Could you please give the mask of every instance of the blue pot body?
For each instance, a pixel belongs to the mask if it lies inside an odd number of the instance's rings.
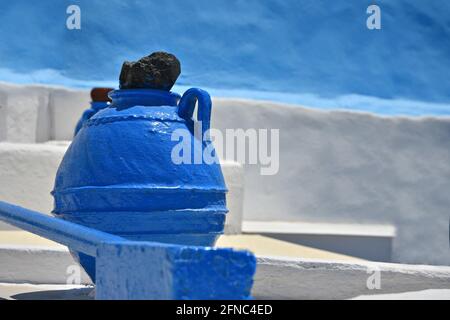
[[[64,156],[57,173],[54,190],[54,214],[59,218],[134,240],[190,245],[212,246],[223,231],[227,209],[225,200],[226,188],[219,163],[177,164],[172,159],[173,148],[181,141],[172,139],[172,133],[177,130],[190,133],[191,159],[196,152],[201,152],[212,143],[207,139],[199,139],[194,136],[194,121],[192,117],[196,101],[198,101],[198,117],[206,131],[209,127],[211,101],[207,93],[199,89],[190,89],[180,98],[178,94],[157,90],[132,89],[112,91],[110,95],[112,102],[110,106],[99,111],[84,122]],[[81,253],[73,252],[94,282],[95,280],[95,259]]]
[[[74,132],[74,136],[77,134],[82,127],[84,123],[97,113],[99,111],[109,106],[109,102],[102,102],[92,101],[91,104],[90,108],[84,111],[81,117],[77,123]]]

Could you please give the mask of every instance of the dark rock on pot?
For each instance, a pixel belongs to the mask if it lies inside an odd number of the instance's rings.
[[[150,55],[142,58],[135,62],[124,61],[119,79],[120,83],[120,89],[155,89],[168,91],[172,88],[181,72],[181,68],[179,60],[172,54],[164,52],[155,52]]]

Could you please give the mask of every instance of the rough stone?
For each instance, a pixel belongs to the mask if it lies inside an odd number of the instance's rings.
[[[124,61],[120,76],[120,89],[137,89],[141,88],[165,90],[168,91],[173,87],[181,71],[180,62],[174,55],[164,52],[155,52],[150,55],[142,58],[135,62]]]

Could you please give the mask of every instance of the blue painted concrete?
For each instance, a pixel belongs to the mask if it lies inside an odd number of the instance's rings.
[[[174,246],[160,247],[145,243],[129,242],[124,244],[120,243],[105,243],[99,246],[99,253],[97,257],[97,281],[96,298],[101,299],[220,299],[248,299],[253,282],[252,277],[256,267],[256,258],[247,251],[236,251],[229,249],[213,249],[209,248]]]
[[[350,108],[390,114],[450,114],[450,80],[446,71],[450,69],[450,2],[446,0],[423,1],[417,0],[375,1],[381,8],[382,30],[370,30],[366,29],[367,9],[374,1],[258,0],[239,1],[203,0],[135,1],[112,0],[107,2],[82,0],[38,1],[17,0],[0,2],[0,18],[2,25],[0,32],[0,80],[18,82],[38,82],[90,87],[105,82],[117,88],[116,77],[124,60],[134,60],[155,50],[165,50],[176,54],[182,63],[182,72],[179,84],[188,86],[193,84],[214,89],[222,95],[231,96],[245,91],[250,98],[264,95],[270,100],[285,100],[284,94],[289,94],[293,102],[323,108]],[[67,30],[66,25],[66,7],[75,3],[81,7],[81,30]],[[395,100],[392,104],[385,102],[380,107],[378,99]]]
[[[82,226],[0,201],[0,220],[73,248],[97,259],[96,270],[97,275],[96,286],[96,299],[249,299],[256,267],[256,259],[250,252],[202,247],[195,247],[157,243],[128,241],[123,238]]]
[[[172,139],[172,133],[180,130],[188,135],[191,160],[212,146],[210,140],[202,141],[194,136],[194,122],[192,118],[195,105],[198,99],[198,119],[202,121],[202,127],[205,132],[210,127],[211,101],[208,92],[194,88],[186,91],[182,97],[177,94],[165,91],[144,89],[117,90],[110,93],[112,101],[109,107],[100,111],[84,123],[64,156],[57,173],[53,194],[55,201],[54,212],[56,216],[69,221],[114,234],[133,240],[211,246],[223,231],[227,209],[225,201],[226,187],[217,157],[215,163],[207,164],[202,160],[197,164],[176,164],[172,158],[172,151],[179,142]],[[73,252],[93,280],[95,276],[95,259]]]

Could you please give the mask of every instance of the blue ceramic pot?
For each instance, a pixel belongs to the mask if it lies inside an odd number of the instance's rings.
[[[177,94],[165,91],[141,89],[117,90],[110,93],[112,104],[84,122],[64,156],[57,173],[53,194],[55,202],[53,213],[59,218],[134,240],[140,240],[191,245],[212,246],[223,231],[227,209],[225,200],[226,188],[218,160],[209,165],[202,161],[196,164],[178,164],[173,162],[172,151],[181,142],[173,139],[172,134],[177,129],[190,134],[191,160],[195,153],[211,147],[211,141],[194,137],[194,122],[192,118],[196,101],[198,101],[198,120],[202,121],[202,132],[209,130],[211,110],[211,100],[207,92],[194,88],[187,91],[182,98]],[[74,254],[95,282],[95,259],[75,251]]]
[[[82,127],[84,123],[97,113],[99,111],[109,106],[109,102],[102,102],[104,101],[98,102],[92,101],[91,104],[90,108],[84,111],[81,117],[77,123],[74,132],[74,136],[77,134]]]

